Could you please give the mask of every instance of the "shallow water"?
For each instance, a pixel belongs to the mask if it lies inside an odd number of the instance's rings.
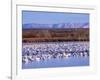
[[[89,66],[89,57],[78,57],[80,58],[74,57],[69,57],[71,58],[63,59],[53,59],[45,61],[35,62],[24,64],[23,62],[22,67],[22,69],[29,69],[34,68],[32,69],[37,68],[47,68],[60,67],[69,67],[82,66]]]

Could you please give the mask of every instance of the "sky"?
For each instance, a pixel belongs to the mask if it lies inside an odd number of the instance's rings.
[[[67,23],[89,23],[89,14],[87,13],[74,13],[60,12],[50,12],[36,11],[24,11],[23,9],[22,14],[22,24],[28,24],[32,23],[41,24],[52,24]]]

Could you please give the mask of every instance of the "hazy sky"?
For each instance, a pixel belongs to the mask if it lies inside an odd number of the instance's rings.
[[[64,23],[89,23],[89,14],[85,13],[80,13],[82,14],[78,13],[66,13],[58,12],[60,13],[56,12],[46,12],[32,11],[22,11],[22,23],[25,24],[32,23],[45,24],[49,24]]]

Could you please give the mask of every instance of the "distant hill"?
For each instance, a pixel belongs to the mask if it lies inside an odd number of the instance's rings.
[[[28,24],[24,24],[22,25],[23,29],[37,28],[56,28],[54,29],[58,28],[56,29],[61,28],[89,28],[89,23],[66,23],[52,24],[40,24],[34,23],[30,23]]]

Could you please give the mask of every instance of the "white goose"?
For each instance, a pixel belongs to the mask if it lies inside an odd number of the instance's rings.
[[[22,59],[22,63],[23,61],[26,65],[28,62],[28,57],[27,56],[23,56]]]

